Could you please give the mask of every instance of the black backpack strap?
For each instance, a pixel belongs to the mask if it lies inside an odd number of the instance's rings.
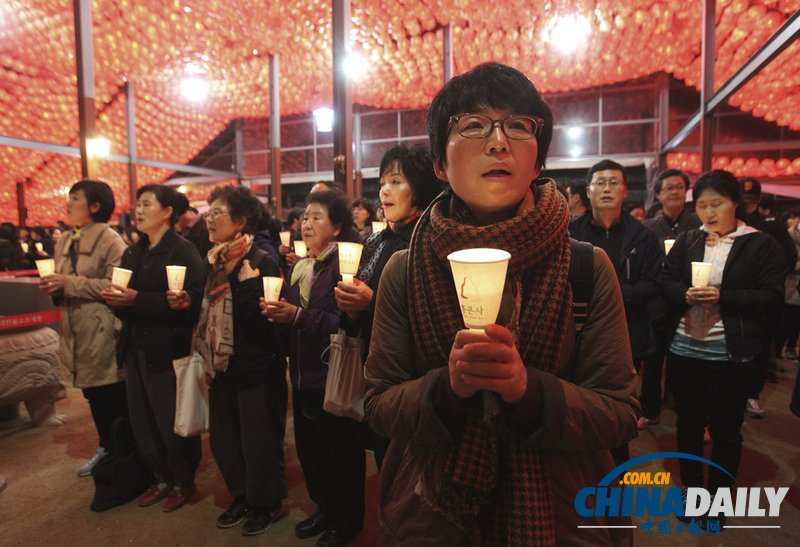
[[[576,337],[580,334],[586,321],[588,310],[588,304],[591,299],[593,291],[594,265],[594,259],[593,246],[587,242],[580,242],[570,237],[571,255],[568,278],[571,285],[573,296],[573,311],[575,322]]]
[[[267,252],[260,248],[256,247],[252,258],[250,261],[251,267],[255,268],[263,259],[267,254]]]

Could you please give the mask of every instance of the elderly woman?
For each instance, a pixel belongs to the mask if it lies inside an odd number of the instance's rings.
[[[309,193],[301,229],[310,257],[299,260],[291,270],[286,298],[280,302],[262,302],[262,308],[271,321],[289,326],[291,331],[289,362],[292,393],[296,447],[310,498],[319,506],[316,513],[296,526],[295,533],[298,538],[308,538],[323,534],[316,545],[323,547],[344,545],[362,529],[365,509],[365,455],[355,436],[352,419],[333,415],[323,410],[328,367],[321,361],[321,354],[330,343],[330,336],[338,331],[341,313],[336,304],[334,290],[340,278],[337,241],[347,241],[353,223],[349,204],[343,193],[328,190]]]
[[[637,432],[635,378],[628,339],[608,334],[626,331],[624,308],[616,275],[606,255],[600,249],[588,254],[593,264],[593,288],[575,357],[570,359],[576,344],[569,272],[571,248],[567,232],[568,205],[552,180],[539,178],[552,134],[552,113],[527,77],[511,67],[489,62],[450,80],[432,101],[427,114],[434,168],[450,188],[433,202],[418,221],[408,251],[395,252],[384,270],[377,299],[366,374],[368,385],[365,408],[370,425],[379,434],[392,439],[379,479],[379,544],[427,546],[480,545],[607,545],[633,542],[630,530],[609,527],[617,518],[577,516],[575,496],[584,486],[597,484],[614,466],[609,450],[633,438]],[[496,323],[480,331],[465,330],[447,255],[473,246],[506,249],[511,255],[502,306]]]
[[[389,225],[387,229],[371,235],[366,241],[358,274],[354,284],[339,283],[335,292],[338,307],[343,313],[341,326],[349,336],[358,336],[366,341],[365,347],[369,347],[374,313],[375,297],[384,267],[395,252],[407,249],[414,229],[421,214],[442,189],[441,182],[436,176],[427,146],[417,145],[411,148],[401,145],[390,148],[383,156],[380,167],[380,197]],[[379,471],[388,445],[388,440],[373,433],[366,425],[356,427],[366,449],[373,451]]]
[[[203,271],[202,261],[195,247],[177,234],[174,228],[178,216],[174,208],[177,192],[170,187],[155,184],[142,187],[137,191],[136,222],[142,237],[124,253],[121,267],[133,271],[127,287],[116,286],[103,292],[103,297],[109,305],[117,308],[124,325],[118,351],[119,360],[125,364],[130,421],[139,449],[156,475],[157,481],[139,500],[139,505],[143,507],[155,504],[166,498],[163,508],[164,512],[172,512],[183,506],[195,491],[194,480],[201,457],[200,435],[185,438],[174,432],[177,387],[173,361],[189,355],[193,328],[199,313],[202,295]],[[171,301],[166,269],[168,265],[186,266],[183,295],[192,305],[177,310]]]
[[[773,238],[748,226],[736,216],[742,202],[740,186],[735,176],[723,170],[712,170],[700,176],[693,189],[694,204],[703,227],[680,234],[665,261],[662,290],[673,311],[673,332],[668,363],[674,383],[677,418],[677,447],[679,452],[702,456],[704,427],[708,425],[713,444],[711,460],[728,472],[709,466],[707,490],[713,495],[719,487],[733,487],[741,457],[743,440],[741,432],[748,392],[758,361],[766,356],[784,292],[783,281],[787,269],[780,247]],[[703,462],[680,459],[680,471],[683,488],[704,487]],[[707,283],[695,279],[692,266],[695,261],[712,264]],[[725,520],[721,514],[716,519]]]
[[[265,532],[282,514],[282,501],[288,494],[284,457],[284,441],[288,392],[285,376],[286,354],[278,330],[261,314],[260,301],[263,294],[262,277],[280,277],[279,267],[269,254],[255,245],[253,233],[264,210],[258,198],[246,187],[228,185],[215,188],[208,197],[209,209],[206,214],[210,240],[214,245],[208,256],[208,274],[200,319],[192,347],[203,356],[210,381],[209,401],[210,407],[209,429],[211,450],[233,500],[227,510],[218,517],[216,524],[219,528],[230,528],[247,518],[240,533],[248,537]]]
[[[363,242],[372,234],[372,222],[377,220],[374,204],[369,200],[362,197],[354,200],[352,204],[352,214],[354,224]]]
[[[89,476],[93,468],[106,452],[111,425],[116,418],[127,415],[124,373],[117,365],[115,355],[117,328],[114,314],[103,301],[102,292],[109,287],[114,267],[119,265],[126,246],[117,233],[106,224],[115,210],[114,193],[106,183],[90,180],[77,182],[70,190],[67,206],[67,218],[74,226],[73,230],[62,235],[55,246],[55,274],[41,278],[39,286],[61,309],[61,332],[59,353],[62,366],[62,381],[72,381],[74,386],[82,389],[84,396],[88,401],[99,438],[99,448],[94,456],[78,470],[78,476]]]

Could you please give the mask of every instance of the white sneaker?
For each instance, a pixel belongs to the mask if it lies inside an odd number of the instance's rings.
[[[747,401],[746,412],[747,416],[760,419],[764,417],[764,411],[760,405],[759,400],[755,399],[748,399]]]
[[[100,447],[94,456],[87,462],[78,470],[78,477],[85,477],[91,475],[91,471],[97,464],[107,453],[104,447]]]

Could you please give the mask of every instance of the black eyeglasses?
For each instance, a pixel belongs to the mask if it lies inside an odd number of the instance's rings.
[[[470,139],[481,139],[486,138],[490,135],[496,124],[500,124],[502,130],[506,137],[513,140],[529,140],[535,137],[545,122],[541,117],[514,115],[501,120],[497,120],[478,114],[465,114],[451,117],[448,132],[454,123],[460,135]]]

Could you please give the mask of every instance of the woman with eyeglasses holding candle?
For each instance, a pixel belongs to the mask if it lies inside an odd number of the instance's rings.
[[[363,338],[368,349],[372,331],[372,322],[375,310],[375,298],[384,267],[395,252],[407,249],[414,229],[421,214],[444,187],[436,176],[427,146],[417,145],[411,148],[401,145],[390,148],[383,156],[380,167],[380,198],[389,225],[385,230],[371,235],[366,241],[361,257],[361,265],[354,284],[339,283],[335,291],[338,308],[343,312],[341,326],[349,336]],[[356,426],[359,436],[367,449],[372,451],[379,471],[388,445],[388,439],[374,434],[365,422]]]
[[[702,456],[704,428],[708,425],[713,444],[711,460],[725,469],[727,474],[711,465],[706,486],[702,462],[680,459],[681,482],[684,488],[705,487],[713,495],[719,487],[733,487],[742,454],[742,426],[749,387],[758,361],[766,355],[784,293],[784,277],[787,269],[780,246],[773,238],[746,225],[738,216],[743,216],[741,189],[735,175],[720,169],[702,174],[693,187],[693,202],[703,227],[679,234],[666,260],[663,272],[662,293],[670,304],[673,315],[673,336],[669,348],[677,417],[677,448],[679,452]],[[693,263],[712,264],[707,284],[693,283]]]
[[[308,249],[308,257],[299,259],[289,273],[286,297],[279,302],[262,302],[262,311],[271,321],[288,326],[291,338],[289,361],[297,455],[302,467],[309,495],[319,508],[316,513],[296,526],[295,533],[298,538],[308,538],[323,534],[317,543],[319,547],[345,545],[362,529],[365,509],[365,454],[355,436],[352,419],[333,415],[322,409],[328,371],[321,359],[322,351],[331,344],[330,336],[338,331],[341,313],[336,304],[334,289],[340,279],[337,242],[351,239],[352,216],[347,198],[339,191],[323,190],[309,193],[301,230]]]
[[[285,377],[286,353],[282,339],[275,326],[261,314],[260,302],[263,295],[263,277],[281,277],[277,262],[254,242],[254,233],[264,211],[258,198],[247,187],[228,185],[215,188],[208,197],[209,209],[205,215],[211,241],[214,245],[207,258],[208,273],[200,318],[194,337],[193,350],[203,356],[209,382],[209,428],[211,451],[233,499],[227,510],[216,519],[217,528],[231,528],[244,520],[241,535],[252,536],[265,532],[282,514],[282,501],[288,494],[284,457],[284,444],[288,391]]]
[[[370,426],[379,434],[392,439],[379,478],[379,544],[427,546],[483,545],[613,545],[633,543],[630,529],[607,527],[630,519],[578,515],[575,498],[581,489],[596,484],[614,467],[609,451],[637,435],[635,382],[628,338],[609,334],[626,332],[623,302],[613,268],[601,249],[580,255],[592,259],[593,289],[578,351],[570,363],[576,342],[569,271],[572,247],[567,234],[568,205],[552,180],[540,178],[554,126],[549,108],[526,76],[511,67],[488,62],[450,80],[430,103],[427,120],[435,173],[450,186],[421,214],[407,251],[396,252],[384,268],[376,301],[370,350],[366,365],[367,390],[365,409]],[[511,254],[498,321],[481,331],[466,331],[447,255],[458,250],[481,247],[501,249]]]
[[[94,456],[78,470],[78,476],[89,476],[92,469],[106,453],[112,423],[115,419],[126,415],[124,372],[117,365],[115,354],[118,327],[113,313],[103,301],[102,291],[108,288],[114,267],[118,266],[126,247],[121,238],[107,223],[115,209],[114,195],[110,187],[101,181],[82,180],[71,187],[67,204],[67,218],[74,226],[73,231],[63,233],[55,248],[55,273],[40,279],[39,288],[61,308],[60,344],[59,351],[62,368],[62,382],[72,381],[74,386],[80,388],[88,402],[99,438],[99,448]]]
[[[194,245],[178,235],[174,228],[178,216],[174,208],[177,192],[169,186],[153,184],[138,188],[135,212],[137,228],[143,235],[138,241],[129,247],[122,258],[121,267],[132,271],[127,287],[113,285],[102,293],[106,303],[118,309],[117,314],[123,321],[123,329],[118,347],[118,359],[125,364],[130,421],[140,451],[156,475],[157,481],[138,501],[141,507],[155,504],[167,498],[162,510],[170,512],[182,507],[195,491],[195,474],[201,458],[200,435],[185,438],[174,433],[177,388],[173,360],[189,356],[193,329],[200,310],[203,282],[203,263]],[[186,266],[183,290],[178,293],[169,290],[166,266]],[[180,309],[174,304],[178,295],[190,304]]]

